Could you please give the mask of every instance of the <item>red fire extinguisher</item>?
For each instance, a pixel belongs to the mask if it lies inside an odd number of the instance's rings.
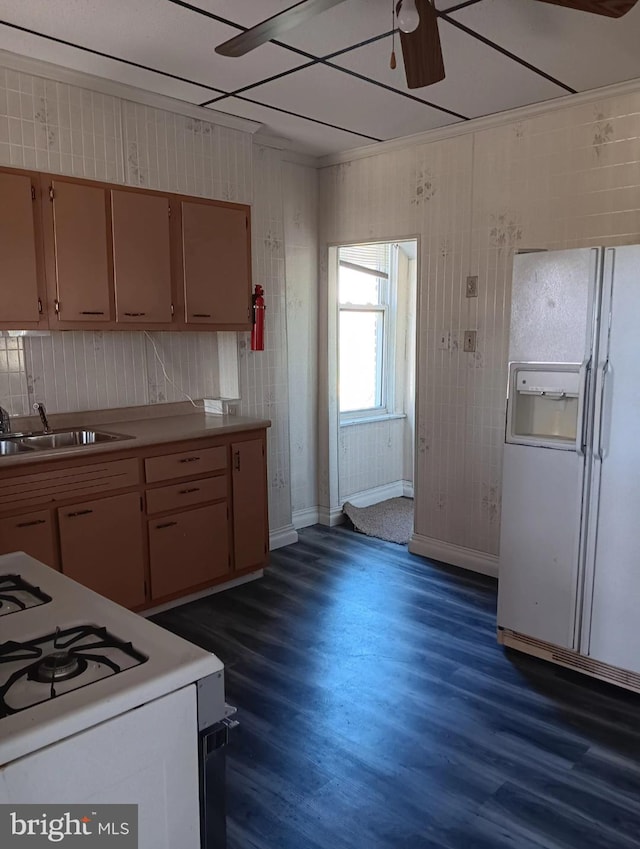
[[[265,310],[264,289],[257,283],[255,287],[255,292],[252,297],[253,316],[253,323],[251,335],[251,350],[256,351],[264,351],[264,324]]]

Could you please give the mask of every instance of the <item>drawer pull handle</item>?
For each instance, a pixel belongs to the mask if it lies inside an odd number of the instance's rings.
[[[212,314],[197,313],[193,313],[192,316],[194,318],[210,318]]]
[[[104,311],[81,311],[80,315],[104,315]]]
[[[156,529],[162,529],[174,526],[178,524],[178,522],[176,521],[169,521],[171,522],[167,522],[160,524],[156,525]]]
[[[82,510],[69,513],[67,515],[68,518],[81,516],[86,515],[93,513],[93,509],[84,509],[86,510]]]
[[[238,450],[234,452],[234,469],[238,471],[240,471],[241,466],[240,455],[240,451]]]
[[[35,520],[18,523],[16,526],[17,528],[21,528],[33,526],[42,524],[46,524],[46,519],[39,519]]]
[[[189,457],[180,459],[179,462],[182,463],[188,463],[197,461],[201,460],[199,456],[192,456],[194,457]]]
[[[144,312],[124,312],[124,315],[130,317],[138,317],[146,315],[146,313]]]
[[[188,494],[200,491],[200,487],[194,487],[185,489],[179,491],[179,494]]]

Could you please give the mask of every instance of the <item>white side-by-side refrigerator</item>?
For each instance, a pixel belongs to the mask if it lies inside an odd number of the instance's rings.
[[[635,689],[640,689],[640,246],[627,247],[526,253],[514,257],[504,458],[497,632],[502,643]]]

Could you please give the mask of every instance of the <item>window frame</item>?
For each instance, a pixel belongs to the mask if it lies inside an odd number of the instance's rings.
[[[395,374],[395,340],[396,332],[398,245],[394,242],[376,242],[380,245],[389,245],[389,272],[377,273],[375,269],[340,260],[340,247],[336,252],[337,274],[337,285],[336,296],[337,318],[338,411],[340,426],[370,421],[382,420],[394,416]],[[342,312],[353,312],[357,313],[374,312],[382,315],[382,344],[378,349],[377,375],[379,373],[379,404],[373,407],[344,411],[340,407],[340,350],[341,316]],[[340,302],[340,268],[343,263],[346,267],[372,275],[379,280],[379,304]],[[341,247],[353,247],[354,244]]]

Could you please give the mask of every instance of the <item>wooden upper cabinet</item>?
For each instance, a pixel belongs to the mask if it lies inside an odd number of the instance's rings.
[[[250,227],[250,207],[195,200],[183,200],[181,204],[181,224],[185,310],[186,324],[207,324],[224,325],[232,329],[246,329],[250,327],[251,282]]]
[[[112,295],[108,241],[108,195],[106,189],[98,185],[58,178],[52,179],[43,174],[43,214],[45,225],[45,245],[49,291],[49,308],[52,327],[73,326],[80,323],[100,324],[112,321]]]
[[[44,293],[44,277],[39,209],[37,203],[39,188],[36,174],[0,171],[0,290],[2,294],[0,301],[0,327],[11,329],[34,329],[47,322],[43,308]]]
[[[155,324],[171,324],[172,316],[171,252],[170,247],[170,208],[169,197],[135,191],[111,190],[112,210],[113,256],[116,307],[116,319],[118,323]]]

